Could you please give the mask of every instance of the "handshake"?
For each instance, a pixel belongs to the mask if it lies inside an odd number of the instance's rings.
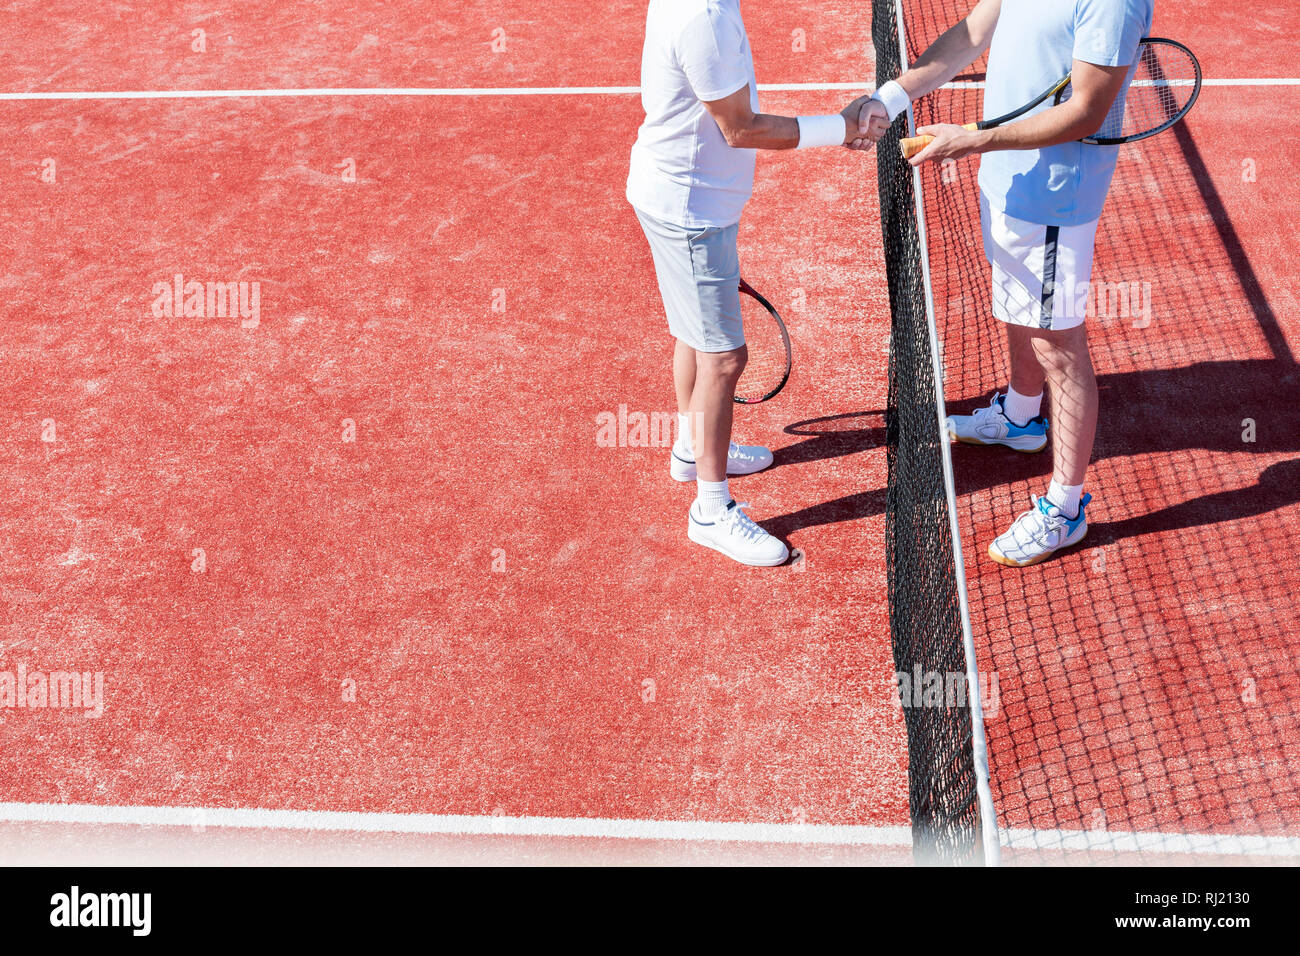
[[[885,104],[881,100],[863,96],[853,101],[841,113],[846,122],[847,132],[844,147],[856,150],[868,150],[885,134],[891,124]]]

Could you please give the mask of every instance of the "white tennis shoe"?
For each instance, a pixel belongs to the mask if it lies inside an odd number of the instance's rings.
[[[1085,493],[1081,500],[1078,515],[1073,519],[1068,518],[1045,497],[1033,496],[1034,507],[1020,516],[1010,529],[991,543],[988,553],[993,560],[1006,566],[1025,567],[1044,561],[1056,552],[1076,544],[1084,538],[1087,532],[1085,509],[1092,497]]]
[[[959,442],[981,445],[999,444],[1022,452],[1033,453],[1042,451],[1047,446],[1048,422],[1042,414],[1021,426],[1013,422],[1004,414],[1005,393],[996,393],[987,407],[980,408],[970,415],[952,415],[947,418],[947,426],[950,436]]]
[[[743,446],[733,442],[729,445],[726,475],[731,476],[739,476],[752,474],[766,469],[773,463],[774,457],[770,449],[762,446]],[[670,472],[672,477],[679,482],[696,481],[697,471],[694,459],[685,457],[675,448],[671,452]]]
[[[781,565],[788,559],[789,553],[785,544],[755,523],[743,509],[750,506],[746,503],[738,503],[733,500],[721,515],[708,519],[701,517],[693,503],[689,514],[688,537],[694,542],[717,551],[744,565],[767,567]]]

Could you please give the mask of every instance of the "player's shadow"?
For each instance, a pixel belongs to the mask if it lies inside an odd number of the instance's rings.
[[[1258,455],[1300,453],[1300,368],[1288,360],[1263,359],[1204,362],[1171,369],[1146,369],[1099,376],[1100,416],[1092,464],[1109,459],[1194,451]],[[1003,448],[954,447],[954,468],[959,494],[973,493],[1007,483],[1050,476],[1051,455],[1023,455]],[[1230,489],[1207,490],[1214,507],[1196,508],[1197,498],[1182,505],[1182,515],[1202,514],[1201,525],[1256,514],[1256,490],[1248,486],[1235,492]],[[1125,522],[1092,525],[1090,534],[1121,536],[1123,527],[1159,530],[1158,526]],[[1185,485],[1174,492],[1181,493],[1206,485],[1211,469],[1194,469]],[[987,394],[950,405],[952,411],[965,413],[987,401]],[[1264,496],[1275,508],[1300,500],[1300,483],[1296,484],[1288,501],[1279,501],[1273,492]]]
[[[774,467],[842,457],[882,445],[885,439],[884,410],[845,413],[803,420],[786,426],[783,430],[785,434],[798,437],[802,440],[774,452]]]
[[[761,524],[763,528],[789,545],[791,535],[805,528],[854,520],[865,516],[882,514],[885,510],[886,490],[882,488],[848,495],[776,517],[762,519]]]
[[[884,411],[862,411],[808,419],[785,426],[784,433],[802,439],[776,451],[774,455],[774,467],[840,458],[883,445],[885,438]],[[856,492],[793,512],[762,520],[763,527],[787,543],[792,534],[803,528],[849,521],[863,516],[884,513],[886,489],[880,488]]]
[[[1285,359],[1206,362],[1173,369],[1148,369],[1100,376],[1101,417],[1093,460],[1196,451],[1264,456],[1300,452],[1300,367]],[[1092,524],[1089,534],[1099,543],[1165,530],[1232,521],[1271,512],[1300,500],[1300,457],[1266,467],[1254,485],[1216,489],[1176,505],[1121,520]],[[784,431],[804,439],[777,452],[775,466],[842,457],[885,444],[885,432],[882,412],[858,412],[796,422]],[[1014,482],[1050,478],[1051,455],[1025,455],[1006,448],[954,445],[953,457],[958,496],[976,494]],[[882,514],[885,508],[885,487],[850,494],[764,521],[764,527],[784,538],[804,528]],[[988,394],[951,403],[950,412],[966,413],[987,402]],[[1196,471],[1188,480],[1204,487],[1212,471]]]
[[[1139,535],[1218,523],[1261,515],[1283,508],[1300,500],[1300,457],[1272,464],[1263,471],[1255,485],[1246,488],[1220,491],[1161,509],[1118,521],[1090,523],[1089,533],[1095,545],[1102,545]]]

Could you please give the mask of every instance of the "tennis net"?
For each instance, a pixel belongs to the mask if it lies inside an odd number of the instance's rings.
[[[886,435],[889,482],[886,509],[886,539],[891,638],[908,738],[910,807],[915,858],[923,864],[996,863],[999,845],[989,792],[977,677],[967,610],[960,540],[956,524],[954,485],[944,420],[940,350],[931,299],[919,178],[902,158],[898,138],[911,133],[900,120],[877,146],[882,230],[892,314]],[[875,0],[872,19],[878,84],[897,77],[906,63],[905,25],[893,0]]]

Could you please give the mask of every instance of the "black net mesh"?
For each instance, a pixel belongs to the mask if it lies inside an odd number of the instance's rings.
[[[901,120],[877,146],[882,229],[892,315],[886,438],[888,467],[886,537],[891,635],[907,729],[909,752],[909,797],[916,857],[920,862],[975,863],[978,828],[975,769],[972,757],[972,715],[964,696],[926,702],[924,686],[940,674],[944,684],[966,673],[953,544],[944,477],[941,443],[948,439],[940,431],[911,167],[902,159],[898,140],[907,131]],[[899,75],[899,46],[892,3],[877,3],[873,23],[878,83]]]

